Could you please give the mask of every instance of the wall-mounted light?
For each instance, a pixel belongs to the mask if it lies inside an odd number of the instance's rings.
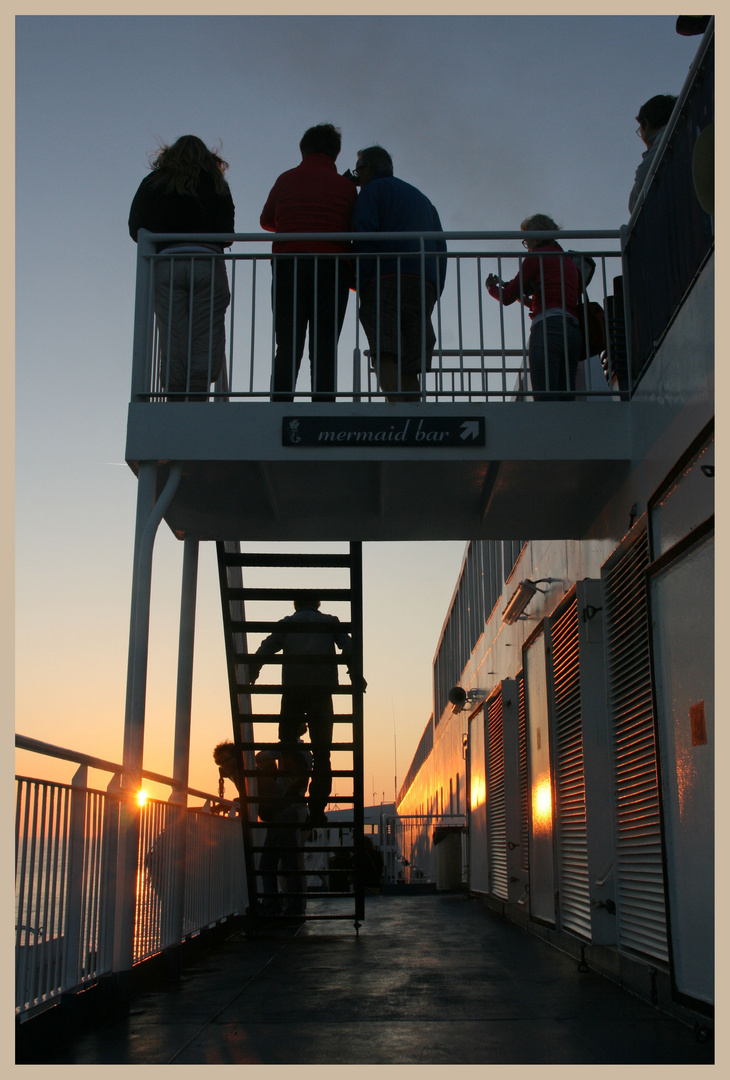
[[[509,601],[504,611],[502,618],[502,623],[512,624],[522,617],[526,608],[537,592],[545,594],[547,590],[538,589],[536,584],[543,583],[552,583],[553,579],[537,579],[537,583],[528,579],[519,583],[515,592]]]
[[[452,705],[455,713],[460,712],[468,704],[473,704],[486,698],[486,691],[478,689],[465,690],[460,686],[455,686],[448,692],[448,699]]]

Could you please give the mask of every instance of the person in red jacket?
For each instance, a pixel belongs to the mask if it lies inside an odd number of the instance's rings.
[[[333,257],[350,250],[348,241],[273,241],[272,295],[276,340],[272,400],[292,401],[304,348],[305,335],[309,330],[309,352],[313,401],[335,401],[337,343],[344,320],[349,294],[351,267],[346,259]],[[301,164],[279,176],[270,192],[260,218],[261,228],[278,233],[340,233],[349,231],[357,190],[354,181],[338,174],[335,163],[341,148],[341,132],[331,124],[326,123],[307,129],[300,142]],[[323,254],[322,258],[297,258],[302,253]]]
[[[573,400],[577,370],[582,342],[582,337],[577,312],[579,293],[579,273],[576,265],[569,255],[551,254],[563,252],[562,247],[553,239],[530,238],[522,241],[530,253],[521,263],[518,274],[509,282],[503,282],[494,274],[488,275],[485,284],[490,295],[507,306],[520,299],[529,309],[531,325],[528,347],[530,375],[534,400]],[[536,214],[524,220],[520,227],[522,231],[559,231],[559,227],[548,215]]]

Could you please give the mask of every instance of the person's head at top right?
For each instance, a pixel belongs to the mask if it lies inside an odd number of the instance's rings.
[[[645,143],[662,128],[668,123],[677,100],[676,96],[668,95],[656,95],[642,105],[635,119],[639,125],[637,132]]]

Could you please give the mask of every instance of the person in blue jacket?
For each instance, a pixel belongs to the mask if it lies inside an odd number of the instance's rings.
[[[420,375],[431,369],[436,338],[431,321],[433,309],[443,290],[446,273],[446,244],[442,237],[425,237],[422,252],[420,240],[369,240],[359,237],[353,244],[359,256],[356,282],[360,299],[359,317],[369,343],[371,364],[388,401],[418,401],[421,396]],[[393,176],[392,156],[382,147],[375,145],[359,151],[355,173],[356,180],[361,189],[353,211],[352,228],[357,233],[380,232],[439,233],[443,231],[437,210],[426,196],[415,187]]]

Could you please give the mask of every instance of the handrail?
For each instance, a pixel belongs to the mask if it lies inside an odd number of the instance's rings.
[[[246,233],[152,233],[144,229],[139,229],[139,237],[148,243],[153,236],[154,243],[167,242],[210,243],[229,245],[235,242],[253,242],[278,243],[326,241],[331,242],[351,242],[357,239],[378,240],[413,240],[414,235],[428,239],[467,240],[521,241],[525,239],[583,239],[587,240],[606,239],[619,240],[622,232],[618,229],[582,230],[561,229],[557,231],[481,230],[426,232],[415,233],[406,231],[390,232],[320,232],[272,233],[268,232]],[[323,257],[328,253],[320,252],[316,255]]]
[[[60,747],[16,733],[15,738],[15,746],[20,749],[53,757],[100,770],[122,775],[124,771],[123,766],[88,754]],[[215,795],[184,785],[170,777],[143,768],[141,774],[143,778],[187,793],[195,797],[230,805],[230,800],[222,799]]]

